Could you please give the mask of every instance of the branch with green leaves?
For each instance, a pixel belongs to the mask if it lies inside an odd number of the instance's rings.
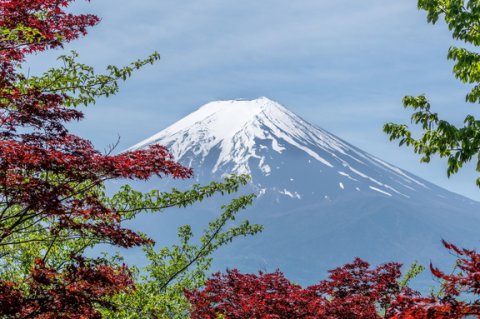
[[[223,212],[218,218],[211,222],[203,232],[198,241],[194,244],[194,235],[191,226],[187,225],[180,227],[178,231],[179,243],[170,247],[164,247],[157,250],[151,245],[143,249],[150,264],[141,271],[136,271],[137,276],[135,293],[131,294],[121,294],[114,297],[112,302],[116,307],[115,311],[104,310],[104,318],[117,319],[142,319],[155,318],[184,319],[188,318],[189,304],[183,294],[185,289],[192,289],[201,287],[207,278],[212,259],[211,254],[238,237],[254,235],[262,230],[262,226],[250,223],[246,220],[237,225],[232,224],[238,213],[252,203],[255,195],[247,195],[232,200],[229,204],[222,207]],[[221,184],[215,184],[218,188]]]
[[[155,52],[146,58],[135,61],[124,67],[119,67],[112,65],[107,66],[105,74],[97,74],[92,66],[77,62],[78,54],[73,50],[70,55],[62,55],[57,59],[62,63],[62,67],[52,68],[40,76],[25,77],[18,82],[18,87],[21,93],[26,94],[32,89],[48,94],[54,93],[63,95],[65,98],[64,104],[67,106],[73,106],[95,104],[98,97],[108,97],[117,93],[119,89],[119,81],[124,81],[130,77],[134,71],[139,70],[146,65],[153,64],[160,59],[159,53]]]
[[[262,230],[261,225],[252,225],[246,220],[234,225],[237,214],[251,204],[255,197],[253,194],[236,198],[221,208],[223,212],[203,230],[198,239],[194,240],[192,226],[184,225],[178,229],[179,243],[170,247],[155,248],[152,244],[144,248],[145,256],[151,263],[142,271],[133,269],[136,274],[136,289],[134,293],[129,292],[115,296],[111,303],[117,306],[115,311],[105,310],[105,318],[187,318],[188,303],[183,296],[183,289],[193,289],[201,286],[206,279],[210,266],[212,253],[238,237],[254,235]],[[50,267],[60,270],[68,264],[72,256],[83,255],[87,250],[104,243],[94,237],[78,236],[75,232],[64,230],[53,237],[41,224],[34,224],[14,236],[11,244],[0,246],[0,279],[22,281],[31,272],[33,260],[40,258]],[[126,185],[111,197],[107,196],[104,187],[100,186],[93,190],[99,193],[108,206],[119,211],[125,219],[133,219],[138,214],[147,210],[151,212],[160,212],[169,207],[187,207],[216,195],[232,194],[248,183],[250,179],[247,175],[226,177],[222,182],[213,182],[205,186],[195,185],[184,191],[174,189],[169,192],[152,191],[148,193],[141,193]],[[119,255],[105,256],[104,260],[113,265],[119,266],[123,261]]]
[[[480,173],[480,121],[472,114],[466,115],[462,126],[458,126],[440,118],[438,114],[431,111],[431,106],[425,95],[418,96],[406,96],[403,100],[404,107],[413,110],[411,121],[421,132],[420,136],[415,137],[411,129],[406,124],[386,123],[383,130],[389,135],[390,140],[398,140],[400,146],[404,145],[412,147],[415,153],[422,155],[421,162],[428,163],[434,155],[447,159],[447,175],[449,176],[458,172],[464,165],[472,160],[476,160],[476,171]],[[427,11],[427,21],[434,24],[443,16],[444,20],[451,31],[453,39],[462,41],[473,46],[480,46],[480,2],[472,0],[468,1],[460,0],[418,0],[419,9]],[[453,72],[455,77],[464,83],[475,85],[466,95],[465,102],[474,103],[480,103],[480,55],[466,48],[450,47],[447,59],[454,61]],[[480,178],[476,178],[476,183],[480,188]]]

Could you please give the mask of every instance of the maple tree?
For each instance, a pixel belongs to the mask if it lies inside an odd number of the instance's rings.
[[[480,318],[480,254],[473,250],[459,248],[452,244],[444,241],[443,244],[447,249],[458,257],[455,271],[450,274],[444,272],[431,265],[430,268],[433,275],[442,281],[441,290],[437,293],[426,297],[418,296],[401,296],[396,300],[390,318],[397,319],[449,319]]]
[[[108,66],[106,74],[97,74],[92,67],[79,63],[75,52],[60,57],[63,66],[50,69],[40,76],[27,76],[21,71],[27,55],[57,48],[87,33],[87,28],[99,23],[99,17],[87,14],[75,15],[65,11],[74,0],[0,0],[0,266],[0,317],[17,318],[101,318],[106,310],[117,306],[112,298],[118,295],[133,295],[136,276],[117,258],[86,258],[84,254],[87,248],[103,243],[122,247],[147,246],[151,251],[153,242],[145,235],[124,227],[122,223],[143,211],[158,211],[170,207],[183,207],[218,193],[230,193],[246,182],[245,177],[235,177],[201,188],[195,185],[190,191],[165,193],[154,191],[143,194],[126,185],[112,197],[107,197],[104,182],[113,179],[127,179],[146,180],[152,177],[190,178],[192,170],[176,163],[164,147],[156,145],[144,150],[124,152],[118,155],[103,154],[96,150],[89,141],[69,133],[66,123],[81,120],[84,114],[76,107],[93,103],[100,97],[107,97],[118,92],[118,82],[126,79],[136,70],[159,59],[158,52],[124,67]],[[236,212],[251,202],[251,197],[245,196],[235,200],[218,219],[210,224],[213,231],[205,233],[205,242],[196,253],[176,256],[176,270],[167,277],[166,288],[199,260],[205,262],[212,251],[237,236],[259,232],[260,226],[246,223],[224,230],[226,222],[235,218]]]
[[[81,236],[90,235],[124,247],[128,247],[148,243],[147,239],[121,227],[119,214],[102,203],[95,187],[109,179],[118,178],[147,179],[152,176],[170,175],[176,178],[189,178],[192,172],[173,161],[166,149],[160,146],[153,146],[147,150],[123,153],[115,156],[104,155],[94,149],[90,142],[69,133],[64,124],[69,121],[82,119],[83,113],[69,106],[79,103],[83,96],[70,96],[65,92],[88,91],[98,97],[106,93],[90,91],[91,89],[108,86],[108,81],[113,82],[119,77],[114,74],[107,76],[108,80],[103,78],[93,79],[91,83],[77,83],[80,78],[70,79],[72,75],[59,71],[58,77],[52,78],[51,73],[41,77],[27,78],[18,71],[18,63],[23,62],[26,54],[57,47],[86,33],[86,27],[94,25],[99,21],[95,16],[66,14],[63,10],[71,1],[4,1],[0,2],[2,15],[0,25],[7,35],[1,42],[0,54],[2,58],[0,92],[0,145],[1,163],[0,188],[2,213],[0,217],[0,245],[16,244],[15,236],[24,231],[29,231],[41,222],[49,222],[49,231],[45,240],[53,236],[63,239],[61,229],[68,229]]]
[[[100,20],[92,15],[73,15],[64,11],[71,1],[46,0],[42,1],[0,1],[0,75],[0,247],[7,247],[3,254],[23,243],[49,242],[49,248],[56,242],[88,237],[126,247],[150,243],[149,239],[121,226],[121,214],[102,202],[98,187],[106,180],[118,177],[144,179],[157,175],[168,175],[178,178],[188,178],[192,172],[174,162],[164,148],[157,146],[148,150],[124,153],[116,156],[104,155],[94,149],[90,142],[69,133],[65,126],[67,122],[81,119],[84,115],[71,107],[94,97],[108,94],[115,89],[116,80],[131,69],[112,69],[112,74],[95,78],[84,84],[81,77],[73,77],[76,68],[53,70],[41,77],[28,78],[19,71],[26,55],[58,47],[85,34],[87,27],[95,25]],[[93,306],[103,299],[133,285],[126,267],[113,267],[100,261],[89,261],[72,254],[70,261],[58,270],[44,263],[50,251],[47,247],[42,258],[35,258],[30,274],[20,283],[4,280],[0,282],[3,292],[0,298],[0,314],[21,318],[92,318],[100,316]],[[137,63],[135,68],[154,61],[154,57]],[[73,66],[74,60],[63,58]]]
[[[330,271],[329,279],[322,281],[316,285],[305,288],[291,282],[279,271],[269,274],[242,274],[235,270],[229,270],[225,275],[217,274],[207,281],[204,289],[200,290],[187,291],[186,294],[193,307],[191,315],[192,319],[212,319],[221,317],[230,319],[275,318],[300,318],[311,319],[315,318],[326,319],[342,318],[363,319],[374,319],[381,318],[379,311],[387,312],[398,295],[416,295],[413,291],[399,283],[400,273],[400,265],[395,263],[386,264],[370,270],[369,264],[359,258],[352,263]]]
[[[351,263],[330,271],[329,278],[315,285],[304,288],[291,282],[279,271],[268,274],[243,274],[236,270],[229,270],[224,274],[217,273],[210,278],[202,289],[185,290],[185,294],[192,305],[191,319],[262,319],[285,318],[312,319],[378,319],[382,318],[397,319],[447,319],[480,318],[480,254],[472,250],[462,249],[444,241],[444,246],[458,256],[456,273],[447,274],[432,266],[430,272],[443,283],[439,292],[424,296],[407,286],[412,276],[408,274],[401,278],[400,263],[387,263],[371,269],[369,263],[357,258]],[[413,275],[418,272],[418,268],[412,267]]]

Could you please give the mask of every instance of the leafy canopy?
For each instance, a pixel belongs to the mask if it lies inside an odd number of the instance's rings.
[[[126,186],[112,197],[106,195],[104,182],[116,179],[145,180],[155,177],[189,178],[193,171],[175,162],[164,147],[156,145],[144,150],[126,152],[116,155],[98,152],[89,141],[70,133],[66,126],[69,122],[82,120],[84,114],[76,107],[94,103],[99,98],[117,93],[120,81],[125,80],[135,71],[159,59],[158,52],[124,67],[108,66],[105,73],[98,74],[92,67],[78,62],[76,53],[59,57],[61,66],[52,68],[40,76],[27,76],[21,71],[27,55],[57,48],[86,34],[88,29],[100,21],[95,15],[75,15],[65,11],[74,0],[0,0],[0,318],[103,318],[117,307],[133,303],[148,286],[148,281],[135,283],[139,278],[134,269],[128,268],[118,256],[99,258],[86,258],[85,250],[102,243],[125,248],[143,246],[152,263],[151,270],[152,284],[160,284],[153,297],[159,298],[168,291],[181,296],[179,289],[171,286],[188,284],[188,277],[192,268],[200,275],[206,270],[211,252],[238,236],[256,233],[261,227],[247,222],[228,228],[227,222],[233,220],[237,212],[253,201],[253,196],[242,196],[226,206],[223,214],[209,225],[198,247],[189,243],[192,234],[187,226],[180,229],[181,245],[155,252],[152,240],[145,235],[125,227],[124,222],[145,211],[159,211],[171,207],[185,207],[217,193],[230,193],[247,182],[247,177],[234,177],[202,187],[196,185],[189,191],[165,193],[154,191],[144,194]],[[155,307],[155,318],[165,311],[165,307]],[[133,300],[116,303],[118,296]],[[200,278],[188,287],[196,287],[201,282]]]
[[[480,255],[472,250],[459,248],[444,241],[444,246],[452,253],[458,256],[456,273],[447,274],[432,266],[431,271],[435,278],[443,281],[442,287],[439,293],[425,296],[409,288],[407,284],[422,269],[417,265],[413,265],[410,271],[402,278],[400,271],[401,264],[389,263],[372,268],[367,262],[357,258],[351,263],[330,271],[329,277],[315,285],[304,288],[289,281],[281,272],[252,274],[243,274],[236,270],[228,270],[223,274],[218,273],[210,277],[202,289],[193,289],[186,291],[186,296],[192,304],[191,319],[275,319],[286,318],[309,319],[336,319],[340,318],[359,319],[449,319],[480,318]]]
[[[413,147],[414,152],[422,155],[421,162],[429,162],[432,156],[436,155],[447,159],[448,166],[447,171],[448,176],[457,172],[466,163],[472,160],[476,161],[476,171],[480,173],[480,122],[473,113],[466,115],[463,126],[457,126],[439,117],[438,113],[432,112],[430,103],[425,95],[418,96],[406,96],[403,100],[404,108],[411,108],[414,112],[411,117],[412,123],[418,126],[423,132],[417,139],[407,125],[390,123],[384,125],[384,131],[390,136],[390,140],[399,140],[399,144]],[[453,46],[449,49],[447,59],[454,61],[453,72],[455,77],[464,83],[474,86],[466,95],[466,102],[475,104],[480,102],[480,54],[470,49],[480,45],[480,2],[476,0],[418,0],[419,9],[427,11],[427,21],[435,25],[442,17],[451,31],[453,39],[461,41],[467,44],[467,48]],[[480,188],[480,178],[476,178],[476,183]]]

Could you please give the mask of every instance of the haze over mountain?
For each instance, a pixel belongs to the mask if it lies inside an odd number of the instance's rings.
[[[252,101],[239,100],[211,102],[155,135],[135,145],[132,149],[144,148],[156,143],[167,146],[177,160],[194,169],[196,182],[205,183],[232,174],[250,174],[253,178],[248,190],[259,195],[255,203],[244,216],[254,222],[264,224],[265,230],[261,235],[237,241],[217,254],[214,267],[221,270],[227,267],[249,271],[281,269],[296,282],[312,284],[325,275],[325,271],[350,261],[357,256],[373,263],[396,261],[410,263],[417,260],[425,264],[431,261],[440,266],[451,267],[453,260],[441,245],[442,238],[467,247],[478,246],[480,219],[480,203],[450,192],[385,162],[353,146],[339,138],[309,123],[272,100],[263,97]]]

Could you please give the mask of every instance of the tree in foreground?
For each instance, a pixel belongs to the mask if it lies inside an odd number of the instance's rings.
[[[430,103],[425,95],[418,96],[406,96],[403,100],[404,107],[415,111],[411,117],[412,122],[421,128],[422,134],[417,139],[407,125],[390,123],[384,125],[384,131],[390,135],[390,140],[399,140],[400,145],[412,146],[415,153],[422,154],[421,162],[429,162],[432,155],[437,155],[443,158],[447,158],[447,172],[448,176],[457,172],[465,164],[473,159],[476,163],[476,171],[480,173],[480,121],[472,114],[465,115],[464,126],[457,126],[439,117],[438,113],[432,112]],[[448,50],[448,59],[454,60],[453,72],[455,77],[464,83],[474,86],[466,96],[466,102],[473,103],[480,103],[480,54],[469,49],[480,45],[480,31],[479,27],[480,15],[480,2],[476,0],[418,0],[418,8],[427,11],[428,22],[435,24],[442,16],[452,33],[453,39],[461,41],[467,44],[468,48],[464,48],[453,46]],[[477,178],[476,183],[480,188],[480,178]]]
[[[86,258],[84,251],[101,243],[127,248],[137,246],[145,246],[152,251],[153,241],[145,235],[124,227],[123,221],[134,218],[141,211],[157,211],[174,206],[183,207],[218,193],[231,192],[247,182],[244,177],[227,179],[225,183],[213,183],[202,188],[196,186],[191,191],[166,193],[153,191],[144,195],[126,186],[113,197],[105,196],[104,182],[114,179],[146,180],[153,177],[189,178],[192,174],[191,170],[176,163],[166,149],[160,146],[153,146],[148,149],[123,153],[118,155],[103,154],[93,148],[90,142],[70,133],[65,125],[69,122],[81,120],[84,116],[77,106],[94,103],[97,98],[117,93],[119,81],[127,79],[132,72],[160,59],[157,53],[123,68],[108,66],[106,74],[97,74],[91,67],[77,62],[75,53],[60,57],[61,67],[53,68],[39,76],[27,76],[21,71],[27,55],[61,47],[66,43],[86,34],[87,29],[100,21],[95,15],[74,15],[64,11],[74,0],[0,0],[0,318],[102,318],[102,312],[119,305],[114,303],[115,295],[132,295],[135,290],[134,277],[131,270],[116,258]],[[174,258],[177,270],[165,275],[165,288],[170,286],[197,262],[207,262],[212,251],[237,236],[258,232],[260,226],[245,224],[225,230],[226,223],[235,218],[236,212],[251,202],[252,197],[246,196],[235,200],[204,234],[199,250],[181,251]],[[181,234],[186,246],[191,235],[184,227]],[[168,260],[167,256],[152,252],[151,256]]]
[[[472,114],[466,114],[463,125],[455,125],[439,117],[438,113],[432,111],[430,103],[425,95],[418,96],[405,96],[403,100],[404,107],[414,110],[410,120],[422,131],[421,136],[415,137],[409,127],[403,124],[388,123],[384,127],[384,131],[390,136],[390,140],[399,140],[399,144],[413,147],[414,152],[422,155],[421,161],[428,163],[433,155],[447,159],[447,175],[449,176],[458,172],[464,165],[472,160],[476,162],[476,171],[480,173],[480,121]],[[427,22],[434,24],[443,18],[452,34],[453,39],[465,43],[466,47],[451,46],[446,57],[454,62],[453,73],[458,80],[472,87],[465,97],[466,102],[476,104],[480,102],[480,55],[472,49],[480,45],[480,2],[476,0],[418,0],[418,8],[427,12]],[[432,271],[435,276],[445,281],[442,299],[433,298],[422,301],[418,300],[416,306],[403,318],[463,318],[468,315],[480,317],[479,307],[480,303],[479,292],[480,283],[478,274],[480,269],[480,257],[475,251],[459,248],[450,244],[446,244],[447,248],[459,255],[460,275],[446,275],[432,267]],[[468,299],[475,299],[474,303],[465,303],[458,298],[463,292],[468,293]],[[476,178],[476,183],[480,188],[480,178]],[[438,306],[439,301],[444,307]]]
[[[267,274],[242,274],[234,269],[222,274],[217,273],[207,281],[204,288],[184,292],[192,305],[191,319],[294,319],[379,319],[383,318],[394,319],[451,319],[480,318],[480,255],[474,251],[459,248],[444,241],[445,248],[458,256],[456,274],[447,274],[431,266],[432,274],[442,282],[441,290],[435,294],[424,296],[408,287],[409,282],[420,269],[414,266],[402,279],[400,271],[401,264],[389,263],[371,269],[367,262],[357,259],[352,263],[330,271],[329,278],[316,285],[305,288],[292,283],[279,272]]]
[[[253,235],[263,228],[258,225],[251,225],[248,221],[232,224],[240,210],[251,204],[255,196],[249,195],[234,199],[228,204],[222,207],[223,211],[218,218],[210,222],[197,241],[193,236],[193,230],[188,224],[179,228],[179,243],[170,247],[163,247],[156,251],[151,244],[143,248],[150,263],[141,271],[135,269],[134,273],[135,283],[135,291],[125,291],[116,295],[108,301],[113,305],[118,305],[113,309],[103,308],[102,313],[105,318],[116,319],[128,318],[133,319],[158,318],[167,319],[184,319],[189,318],[190,305],[182,292],[186,289],[196,289],[202,287],[206,280],[212,260],[211,254],[222,246],[227,244],[239,236]],[[213,182],[209,185],[200,187],[195,185],[188,192],[179,192],[175,191],[165,194],[170,198],[187,198],[195,202],[199,201],[216,193],[229,193],[237,190],[239,186],[247,183],[249,178],[241,176],[227,178],[223,183]],[[173,203],[179,203],[175,199]]]
[[[229,271],[223,275],[217,274],[207,281],[204,289],[185,292],[193,307],[191,318],[196,319],[205,319],[226,318],[230,319],[291,318],[350,318],[360,319],[381,318],[377,313],[378,307],[388,311],[392,302],[398,294],[413,295],[412,291],[400,285],[397,281],[400,276],[400,265],[392,263],[383,265],[373,269],[369,269],[369,264],[362,260],[357,259],[352,263],[331,271],[329,280],[325,280],[316,285],[305,288],[292,283],[279,272],[255,275],[251,274],[242,274],[235,270]]]

